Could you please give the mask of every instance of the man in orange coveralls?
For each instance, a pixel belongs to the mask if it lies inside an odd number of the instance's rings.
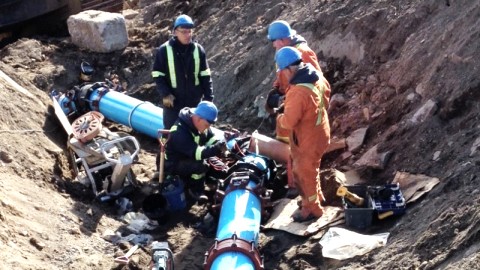
[[[322,72],[315,53],[308,45],[306,40],[294,30],[293,30],[288,22],[281,20],[276,20],[269,25],[267,38],[271,41],[274,48],[277,51],[286,46],[292,46],[296,48],[300,51],[303,62],[312,64],[315,69],[321,73]],[[276,74],[276,78],[273,84],[273,88],[269,92],[265,106],[266,111],[273,116],[276,110],[281,107],[285,96],[285,92],[289,82],[281,70],[278,70]],[[291,173],[291,161],[290,159],[287,165],[288,181],[288,191],[286,195],[287,198],[294,198],[298,196],[298,191],[295,187],[293,177]],[[289,130],[280,127],[276,124],[276,139],[289,144]]]
[[[308,45],[306,40],[294,30],[290,26],[288,22],[282,20],[278,20],[273,22],[269,25],[267,38],[271,41],[274,48],[277,51],[286,46],[292,46],[300,51],[303,63],[311,63],[313,67],[322,74],[322,71],[315,53]],[[286,89],[288,85],[288,80],[285,76],[282,71],[278,70],[276,74],[276,78],[273,84],[273,88],[270,91],[267,97],[267,101],[265,105],[266,111],[273,115],[275,108],[279,107],[283,101]],[[276,126],[276,139],[288,143],[288,137],[289,131]]]
[[[324,213],[320,202],[324,200],[320,182],[319,174],[321,159],[330,141],[330,127],[327,112],[330,94],[330,86],[321,73],[316,70],[312,65],[303,63],[300,51],[293,47],[284,47],[277,52],[275,58],[277,65],[289,81],[289,85],[286,90],[286,96],[284,104],[284,112],[277,115],[277,125],[290,131],[289,137],[292,161],[293,159],[292,169],[296,185],[302,198],[302,203],[300,211],[295,212],[293,216],[294,221],[301,222],[318,218]]]

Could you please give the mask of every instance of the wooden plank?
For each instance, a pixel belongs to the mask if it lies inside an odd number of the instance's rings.
[[[60,105],[54,96],[53,98],[52,96],[54,110],[57,117],[65,130],[69,136],[74,133],[71,125],[67,117],[63,111]]]

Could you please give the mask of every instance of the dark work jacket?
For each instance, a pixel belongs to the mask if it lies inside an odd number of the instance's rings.
[[[213,145],[216,141],[213,131],[209,128],[205,133],[200,134],[193,124],[192,119],[193,114],[191,108],[183,108],[180,112],[178,120],[175,123],[170,130],[170,136],[166,146],[166,167],[179,161],[188,159],[200,161],[201,160],[218,155],[219,150],[215,147]],[[198,141],[194,138],[198,136]]]
[[[198,76],[199,80],[199,85],[195,85],[195,78],[194,76],[195,66],[193,54],[195,48],[195,44],[198,46],[200,58],[200,67],[199,72],[204,71],[209,69],[204,48],[200,44],[193,42],[187,45],[182,44],[174,37],[160,46],[156,51],[155,59],[153,67],[152,74],[156,72],[161,72],[164,76],[153,76],[157,86],[157,91],[162,98],[170,94],[175,95],[174,110],[179,111],[185,107],[196,107],[201,100],[213,101],[213,92],[211,76]],[[172,88],[168,63],[167,52],[167,43],[171,45],[173,50],[177,87]]]

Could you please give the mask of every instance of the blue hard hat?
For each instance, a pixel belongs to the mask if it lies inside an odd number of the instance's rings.
[[[275,56],[275,60],[277,65],[281,70],[284,69],[298,61],[302,59],[300,51],[293,47],[287,46],[286,46],[277,51],[276,55]]]
[[[218,110],[214,103],[213,103],[209,101],[201,101],[194,110],[193,113],[198,116],[212,124],[217,120],[218,112]]]
[[[278,39],[281,39],[290,37],[296,34],[296,31],[292,29],[291,28],[288,22],[282,20],[278,20],[273,22],[269,25],[267,38],[271,41],[274,41]]]
[[[187,16],[189,15],[181,14],[183,15],[178,16],[175,21],[174,24],[174,29],[178,28],[176,27],[188,28],[190,28],[189,29],[194,27],[194,23],[191,17]]]

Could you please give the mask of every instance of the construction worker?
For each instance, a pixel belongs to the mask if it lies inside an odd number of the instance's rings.
[[[302,222],[322,216],[323,212],[321,204],[324,200],[319,177],[321,159],[330,142],[330,129],[327,110],[329,104],[330,90],[329,84],[324,80],[323,75],[310,64],[303,62],[301,52],[293,47],[285,47],[277,51],[275,58],[276,63],[289,83],[286,90],[286,96],[283,107],[283,112],[277,115],[277,125],[288,130],[292,161],[292,168],[295,184],[300,194],[302,200],[301,209],[293,214],[294,221]]]
[[[212,101],[214,97],[213,92],[211,76],[205,51],[203,47],[192,39],[194,24],[193,20],[187,15],[181,15],[176,18],[173,27],[173,37],[158,48],[156,52],[152,75],[156,83],[158,92],[162,100],[164,129],[169,129],[177,119],[181,109],[185,107],[195,107],[201,100]]]
[[[273,22],[269,25],[267,38],[271,41],[274,48],[277,51],[286,46],[294,46],[301,54],[302,61],[305,63],[310,63],[321,75],[322,72],[315,53],[308,45],[306,40],[294,30],[293,30],[288,22],[282,20],[278,20]],[[266,111],[272,115],[275,115],[276,110],[281,107],[285,97],[286,90],[289,84],[289,82],[283,71],[277,68],[276,76],[272,88],[268,94],[265,106]],[[293,182],[293,177],[290,171],[288,171],[288,190],[286,196],[288,198],[294,198],[298,196],[298,192]],[[289,144],[289,131],[276,125],[275,128],[276,139]],[[287,168],[291,168],[291,160],[289,160],[289,164],[287,164]]]
[[[211,101],[201,101],[196,108],[183,108],[180,112],[179,117],[170,130],[170,136],[165,149],[165,171],[167,175],[178,175],[183,179],[187,179],[186,184],[190,196],[194,199],[200,201],[204,201],[208,199],[204,194],[204,190],[205,174],[209,168],[204,161],[210,157],[222,155],[227,149],[225,141],[217,141],[210,127],[217,119],[218,111],[216,106]]]
[[[306,40],[294,30],[291,27],[288,22],[282,20],[278,20],[273,22],[269,25],[267,38],[271,41],[274,48],[277,51],[286,46],[292,46],[296,48],[300,51],[303,62],[312,64],[315,69],[322,74],[322,71],[317,59],[315,52],[309,47]],[[288,85],[288,81],[281,70],[277,70],[275,80],[273,84],[273,87],[270,91],[267,97],[267,101],[265,105],[266,110],[271,114],[274,114],[275,109],[281,105],[285,97],[285,92]],[[288,143],[288,131],[282,129],[278,127],[276,129],[276,138],[281,141]]]

